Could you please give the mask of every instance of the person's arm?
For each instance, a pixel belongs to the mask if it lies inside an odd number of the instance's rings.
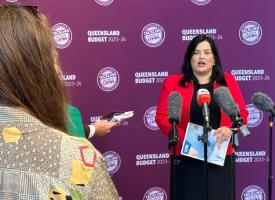
[[[87,124],[83,124],[83,126],[85,133],[86,138],[92,138],[94,136],[103,136],[110,132],[113,127],[115,126],[120,122],[111,122],[107,120],[99,120],[94,123],[89,125]]]
[[[92,124],[90,125],[83,123],[83,127],[85,135],[86,138],[90,138],[93,137],[93,136],[95,132],[95,128]]]

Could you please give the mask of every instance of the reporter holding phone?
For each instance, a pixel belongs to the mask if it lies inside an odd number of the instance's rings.
[[[119,123],[119,121],[110,121],[106,119],[100,119],[97,121],[93,123],[89,124],[83,123],[83,121],[79,109],[72,105],[68,104],[68,114],[69,112],[68,126],[67,124],[69,134],[73,136],[81,137],[85,137],[89,139],[93,137],[94,136],[104,136],[111,131],[111,129]]]

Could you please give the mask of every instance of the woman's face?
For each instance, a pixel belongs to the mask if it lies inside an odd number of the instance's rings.
[[[195,49],[193,56],[191,58],[191,62],[192,70],[193,72],[196,77],[205,75],[206,76],[210,77],[212,73],[212,69],[215,62],[214,56],[211,49],[210,45],[208,41],[203,41],[199,43]]]

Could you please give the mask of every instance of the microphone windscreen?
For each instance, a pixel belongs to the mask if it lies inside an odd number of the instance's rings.
[[[221,107],[225,114],[229,117],[230,117],[239,113],[240,112],[239,109],[238,105],[236,104],[230,92],[227,87],[223,86],[222,86],[217,89],[216,89],[214,93],[214,97],[219,106]]]
[[[168,97],[168,117],[169,121],[171,120],[175,120],[179,122],[181,118],[182,104],[182,97],[179,92],[176,92],[174,91],[170,93]]]
[[[266,112],[274,111],[274,104],[271,98],[267,95],[261,92],[257,92],[253,94],[252,99],[251,99],[254,105],[259,109],[263,111],[268,111]]]
[[[199,89],[197,92],[197,102],[200,107],[203,103],[207,103],[209,106],[211,99],[211,97],[209,91],[206,89]]]

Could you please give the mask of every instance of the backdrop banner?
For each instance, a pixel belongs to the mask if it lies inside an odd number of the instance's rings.
[[[249,114],[248,127],[251,132],[250,136],[245,138],[239,135],[240,147],[236,152],[237,200],[262,200],[267,199],[268,191],[267,177],[268,173],[268,147],[269,142],[268,113],[263,113],[252,104],[251,97],[254,93],[260,91],[265,93],[275,100],[274,86],[275,80],[274,38],[275,1],[253,1],[245,0],[239,1],[183,0],[164,1],[150,0],[80,0],[76,1],[60,0],[9,0],[9,1],[38,6],[39,10],[46,14],[50,22],[64,73],[62,78],[70,92],[72,104],[79,108],[86,123],[90,123],[111,112],[134,111],[134,116],[123,121],[108,134],[104,137],[92,138],[91,142],[103,153],[108,162],[108,169],[119,192],[120,200],[169,200],[169,188],[170,162],[167,147],[168,139],[160,131],[155,121],[156,106],[163,80],[170,74],[179,73],[186,47],[192,38],[198,34],[207,34],[215,40],[218,46],[224,70],[234,75],[242,90]],[[8,1],[0,0],[1,4]]]

